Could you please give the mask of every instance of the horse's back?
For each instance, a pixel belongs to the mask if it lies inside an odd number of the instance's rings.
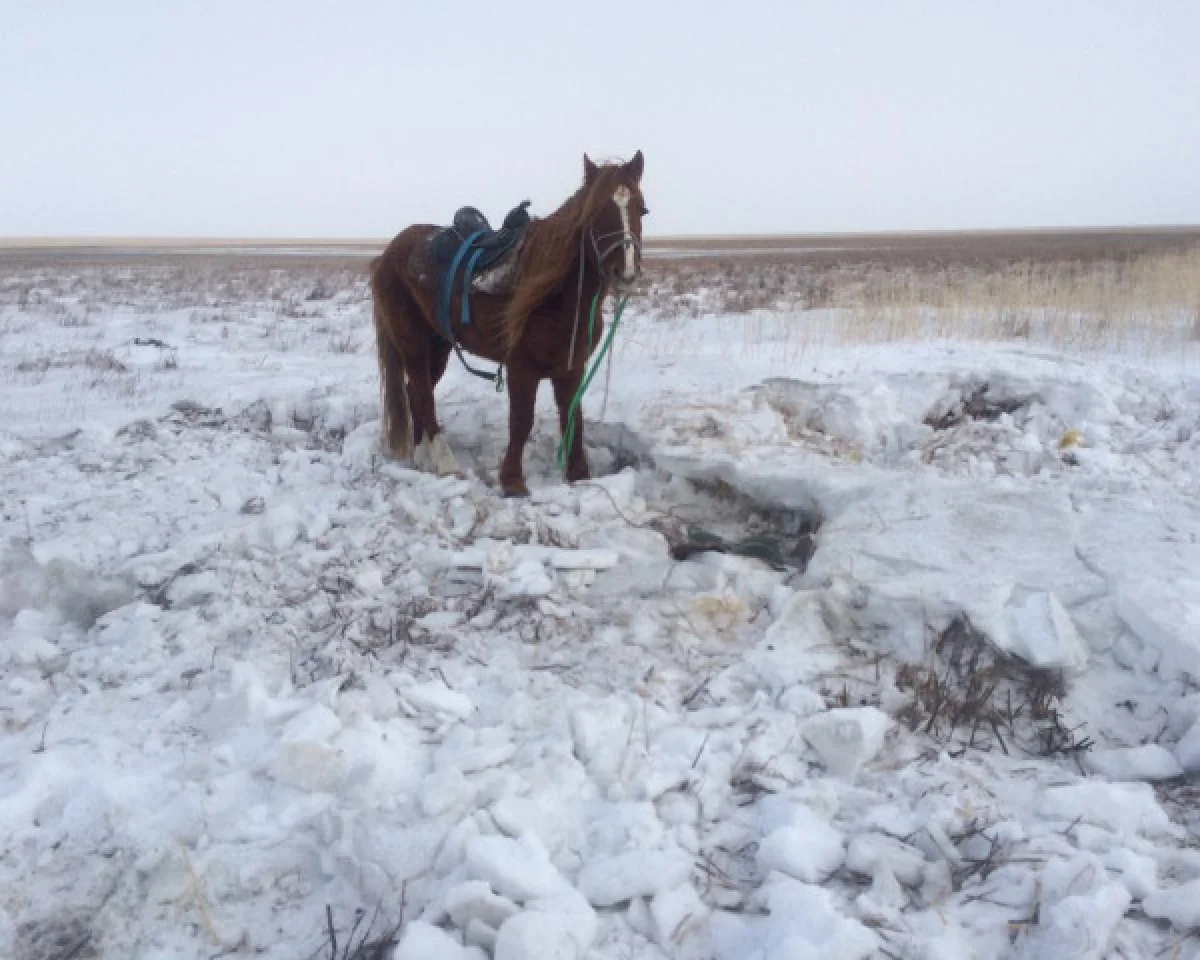
[[[414,224],[401,231],[391,239],[378,259],[383,260],[395,259],[398,255],[405,260],[418,243],[439,229],[436,225],[428,224]]]
[[[370,262],[369,274],[375,284],[385,276],[403,277],[408,273],[407,269],[413,252],[420,243],[438,229],[435,225],[425,224],[415,224],[406,228],[394,236],[381,253]]]

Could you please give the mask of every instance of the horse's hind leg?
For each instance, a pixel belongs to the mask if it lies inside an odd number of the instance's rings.
[[[419,352],[415,351],[405,357],[408,374],[408,393],[414,427],[414,461],[417,468],[442,475],[458,474],[461,470],[437,422],[434,388],[446,369],[450,346],[430,334],[422,344]]]
[[[437,386],[446,371],[452,347],[440,339],[434,338],[430,343],[429,369],[430,377],[429,407],[430,440],[428,469],[440,475],[460,474],[462,471],[445,437],[445,433],[437,422],[435,392]]]
[[[436,340],[432,343],[430,365],[431,381],[435,390],[445,372],[452,350],[452,346],[440,340]]]

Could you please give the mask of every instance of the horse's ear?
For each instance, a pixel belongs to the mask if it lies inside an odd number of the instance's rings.
[[[634,156],[625,166],[626,171],[632,176],[634,180],[640,183],[643,174],[644,166],[644,158],[640,148]]]
[[[594,181],[598,174],[598,168],[585,153],[583,158],[584,162],[585,184],[589,184]]]

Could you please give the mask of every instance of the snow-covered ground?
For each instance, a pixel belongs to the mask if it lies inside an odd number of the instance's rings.
[[[501,500],[492,483],[505,438],[506,402],[453,365],[439,392],[440,412],[467,476],[439,480],[380,458],[373,347],[361,275],[348,270],[322,290],[301,265],[180,275],[138,264],[9,274],[0,298],[0,957],[340,957],[395,930],[400,960],[681,957],[690,960],[1194,956],[1200,922],[1195,773],[1200,763],[1200,371],[1197,355],[1072,357],[1030,347],[953,344],[806,347],[763,318],[633,319],[621,336],[607,398],[602,376],[587,403],[595,483],[569,488],[557,481],[549,390],[527,456],[533,499]],[[748,557],[706,552],[675,562],[668,549],[690,522],[727,536],[772,532],[791,550],[818,524],[812,561],[779,571]]]

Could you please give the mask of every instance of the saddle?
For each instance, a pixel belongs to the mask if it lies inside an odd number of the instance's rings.
[[[427,289],[440,291],[455,281],[447,275],[466,265],[469,275],[467,287],[470,291],[488,294],[503,294],[510,291],[517,257],[530,217],[527,211],[530,201],[524,201],[507,214],[500,229],[493,229],[484,214],[474,207],[464,206],[456,212],[451,225],[439,229],[413,251],[409,265],[410,272],[419,285]]]

